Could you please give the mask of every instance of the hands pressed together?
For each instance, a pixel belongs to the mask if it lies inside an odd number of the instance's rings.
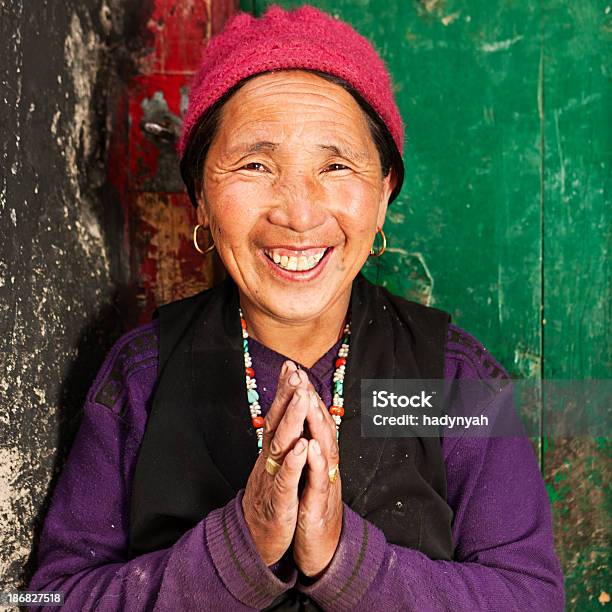
[[[300,571],[307,576],[315,578],[323,572],[332,559],[340,537],[343,510],[340,478],[330,482],[329,471],[339,464],[339,455],[335,423],[304,371],[298,370],[293,362],[287,361],[281,370],[275,398],[265,419],[263,449],[249,477],[242,502],[245,519],[258,552],[266,565],[272,565],[283,556],[293,542],[293,558]],[[265,468],[268,456],[281,466],[273,477]],[[298,487],[303,471],[306,477],[303,490],[299,491]],[[312,439],[304,438],[304,425],[307,424]]]

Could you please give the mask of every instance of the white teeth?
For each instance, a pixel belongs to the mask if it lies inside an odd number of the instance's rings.
[[[320,252],[314,255],[307,256],[303,255],[297,256],[292,256],[282,255],[278,252],[265,250],[266,255],[280,267],[292,271],[302,271],[314,268],[319,262],[325,254],[326,249],[322,249]]]

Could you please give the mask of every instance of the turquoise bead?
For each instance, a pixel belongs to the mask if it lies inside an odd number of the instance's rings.
[[[248,401],[251,405],[254,402],[259,400],[259,396],[256,390],[254,389],[248,389],[247,392]]]
[[[243,349],[246,354],[248,351],[248,341],[247,339],[243,339]]]
[[[337,393],[341,395],[343,392],[343,385],[342,381],[336,381],[334,385],[335,391]]]
[[[263,440],[262,438],[258,438],[257,442],[258,444],[258,448],[262,449]]]

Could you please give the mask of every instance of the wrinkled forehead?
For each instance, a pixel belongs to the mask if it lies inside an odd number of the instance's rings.
[[[373,146],[365,115],[352,95],[340,85],[315,74],[298,70],[290,70],[261,74],[248,80],[224,105],[221,113],[219,129],[225,139],[233,140],[252,135],[259,140],[271,139],[273,133],[278,137],[298,134],[307,137],[338,136],[365,147]]]

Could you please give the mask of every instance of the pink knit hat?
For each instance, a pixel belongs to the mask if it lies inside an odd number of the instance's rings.
[[[178,144],[178,154],[182,157],[192,132],[200,117],[226,92],[244,78],[267,71],[285,69],[306,69],[317,70],[344,79],[363,97],[378,114],[388,129],[401,157],[403,150],[403,125],[393,94],[391,80],[383,62],[370,43],[350,26],[311,6],[304,6],[296,10],[286,11],[277,6],[271,6],[262,17],[256,18],[246,13],[239,13],[230,20],[222,32],[212,38],[205,50],[200,66],[191,85],[187,112],[184,118],[182,134]]]

